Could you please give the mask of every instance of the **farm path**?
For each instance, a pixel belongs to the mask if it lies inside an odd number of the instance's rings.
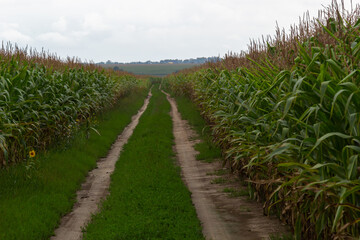
[[[233,181],[229,181],[229,179],[236,180],[232,174],[227,174],[227,181],[222,184],[212,184],[212,182],[217,176],[213,173],[222,168],[220,162],[208,163],[196,160],[196,152],[193,147],[196,141],[192,140],[195,135],[186,120],[182,120],[175,101],[167,93],[163,91],[167,96],[172,108],[171,113],[173,121],[173,129],[175,140],[175,147],[178,160],[182,170],[182,177],[192,194],[192,201],[195,206],[197,214],[202,224],[203,229],[203,233],[206,239],[219,240],[228,240],[233,239],[242,240],[269,239],[269,234],[287,233],[285,228],[276,217],[270,217],[264,216],[261,204],[243,197],[231,198],[228,194],[223,191],[225,187],[230,188],[239,188],[239,182]]]
[[[138,123],[141,116],[148,106],[151,95],[151,88],[148,95],[148,96],[145,100],[143,105],[140,109],[137,114],[133,116],[131,122],[118,137],[115,143],[113,144],[106,157],[99,160],[95,169],[89,172],[88,176],[77,193],[77,200],[71,212],[64,216],[61,221],[60,226],[55,231],[55,236],[51,237],[51,240],[77,240],[82,238],[82,228],[90,221],[91,217],[98,209],[98,205],[102,199],[108,195],[108,190],[110,182],[110,176],[114,170],[116,162],[120,155],[122,149],[129,139]]]

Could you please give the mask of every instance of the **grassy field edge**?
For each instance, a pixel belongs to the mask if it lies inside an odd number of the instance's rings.
[[[220,148],[215,145],[212,141],[211,131],[205,120],[201,116],[198,108],[188,97],[184,96],[173,96],[175,99],[180,113],[183,119],[188,121],[191,127],[195,130],[198,135],[201,142],[195,145],[195,149],[200,153],[195,157],[199,160],[207,162],[212,162],[222,157]]]
[[[61,144],[46,153],[38,155],[30,161],[16,165],[0,171],[0,239],[47,239],[52,235],[54,230],[60,222],[60,218],[72,209],[75,199],[75,194],[81,183],[85,178],[89,170],[93,169],[96,165],[96,161],[101,157],[105,156],[111,145],[143,103],[148,90],[144,89],[138,91],[134,91],[127,96],[120,100],[118,105],[112,110],[98,117],[98,122],[96,128],[101,135],[96,134],[93,130],[90,133],[90,138],[86,139],[86,131],[81,131],[71,140],[67,143]]]

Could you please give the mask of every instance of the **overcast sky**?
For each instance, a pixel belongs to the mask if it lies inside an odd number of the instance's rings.
[[[311,16],[317,16],[317,11],[330,4],[332,0],[126,0],[0,0],[0,40],[4,42],[10,41],[21,46],[27,45],[39,49],[43,48],[56,53],[61,57],[76,56],[85,61],[92,60],[96,62],[109,60],[123,62],[169,59],[179,59],[214,56],[223,56],[227,51],[239,52],[246,49],[250,39],[259,38],[263,35],[274,35],[276,22],[287,30],[291,24],[298,22],[298,17],[308,10]],[[360,0],[353,0],[354,5]]]

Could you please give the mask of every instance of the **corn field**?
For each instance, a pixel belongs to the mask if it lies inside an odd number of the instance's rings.
[[[163,82],[173,93],[189,95],[199,106],[203,115],[212,127],[213,136],[217,144],[222,147],[226,162],[235,171],[247,179],[252,197],[264,201],[264,213],[275,213],[293,228],[296,239],[343,239],[360,236],[360,60],[360,7],[357,6],[349,12],[344,9],[342,4],[334,3],[320,12],[318,19],[311,19],[307,16],[296,26],[292,26],[290,35],[277,29],[275,37],[251,42],[248,52],[237,54],[229,53],[222,62],[204,65],[202,69],[178,73],[167,78]]]
[[[83,64],[77,59],[60,60],[56,55],[48,53],[14,47],[9,44],[0,48],[0,166],[23,161],[29,157],[29,153],[33,155],[38,151],[46,149],[51,143],[70,136],[78,127],[82,123],[88,123],[91,116],[102,111],[115,103],[117,99],[138,85],[138,80],[133,76],[102,70],[92,64]]]

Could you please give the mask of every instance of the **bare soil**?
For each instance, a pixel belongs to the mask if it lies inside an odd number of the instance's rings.
[[[203,228],[203,233],[206,239],[221,240],[235,239],[240,240],[265,239],[269,239],[270,234],[276,234],[288,232],[287,228],[281,224],[277,218],[273,217],[264,216],[262,207],[260,203],[249,200],[247,196],[231,197],[229,193],[224,192],[224,189],[233,189],[235,193],[245,189],[234,175],[222,167],[220,162],[208,163],[196,160],[197,152],[193,149],[197,141],[193,141],[195,134],[186,121],[181,119],[181,115],[178,111],[176,103],[174,99],[170,98],[168,94],[164,92],[167,96],[172,108],[171,114],[173,119],[173,130],[175,138],[175,147],[179,164],[181,165],[183,179],[192,194],[192,200]]]
[[[91,215],[97,212],[100,201],[108,195],[108,190],[110,183],[110,176],[114,170],[116,161],[118,160],[122,149],[129,139],[138,123],[141,116],[147,108],[151,95],[151,89],[148,96],[145,100],[143,105],[136,115],[133,116],[131,122],[118,137],[116,141],[112,146],[106,157],[99,160],[95,169],[89,172],[88,176],[77,193],[77,200],[71,212],[64,216],[61,221],[60,226],[55,231],[55,235],[50,239],[55,240],[77,240],[82,238],[82,230],[91,219]]]

